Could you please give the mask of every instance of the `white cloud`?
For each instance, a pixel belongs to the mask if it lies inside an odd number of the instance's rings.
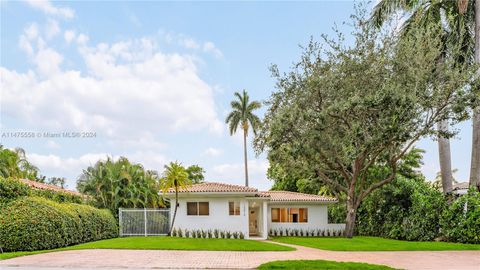
[[[77,36],[77,40],[76,40],[79,46],[85,46],[89,39],[90,38],[86,35],[84,34],[80,34]]]
[[[223,53],[216,47],[214,43],[210,42],[205,42],[203,45],[203,51],[206,52],[213,54],[216,58],[221,58],[223,57]]]
[[[50,39],[57,35],[59,32],[60,34],[60,27],[57,21],[55,20],[49,19],[46,26],[45,31],[47,39]]]
[[[59,149],[60,147],[60,145],[59,144],[52,140],[48,140],[46,145],[48,148],[55,149]]]
[[[38,38],[39,33],[38,26],[36,23],[32,23],[27,27],[25,28],[23,34],[20,36],[19,41],[19,47],[29,55],[32,55],[34,52],[34,45],[31,43]]]
[[[223,164],[214,166],[212,170],[207,172],[207,177],[208,181],[213,181],[230,183],[240,185],[244,185],[244,163],[234,163],[232,164]],[[249,181],[249,186],[255,187],[263,190],[267,190],[271,188],[271,182],[267,180],[266,174],[269,164],[267,160],[260,160],[257,159],[248,161]]]
[[[24,34],[26,39],[37,37],[37,48],[32,45],[32,61],[36,66],[36,71],[20,73],[0,67],[3,112],[29,128],[47,128],[51,130],[95,131],[109,139],[122,140],[129,138],[139,138],[147,134],[160,134],[167,132],[208,130],[216,134],[221,134],[224,128],[216,113],[212,87],[202,80],[199,76],[194,58],[188,55],[166,54],[159,51],[154,41],[147,38],[128,40],[111,44],[101,43],[94,46],[88,46],[88,37],[81,33],[77,38],[80,54],[85,63],[86,73],[75,70],[62,70],[63,56],[51,48],[48,48],[42,38],[35,34],[34,27],[29,27]]]
[[[191,49],[197,49],[201,46],[192,38],[186,37],[180,40],[181,44],[186,48]]]
[[[51,2],[47,0],[26,0],[27,3],[31,6],[44,12],[44,14],[57,16],[69,19],[74,17],[75,13],[73,9],[69,8],[61,7],[57,7],[53,6]]]
[[[75,39],[76,35],[74,31],[70,30],[68,30],[64,32],[64,38],[67,43],[70,44],[73,39]]]
[[[150,151],[139,151],[122,155],[109,155],[105,153],[89,153],[76,157],[68,157],[64,158],[54,154],[45,155],[33,153],[27,153],[27,157],[30,162],[41,169],[42,173],[49,177],[66,177],[68,187],[72,189],[75,188],[77,178],[81,175],[83,170],[90,166],[94,165],[98,160],[105,160],[110,157],[116,160],[121,156],[127,157],[131,163],[140,163],[146,168],[144,169],[162,171],[164,166],[168,161],[165,157],[157,153]]]
[[[211,157],[217,157],[221,155],[222,153],[223,155],[223,150],[221,149],[219,149],[211,147],[209,148],[208,148],[204,151],[204,155]]]
[[[202,52],[210,54],[217,58],[222,58],[223,54],[220,49],[218,49],[214,43],[210,41],[203,42],[195,39],[187,35],[161,30],[158,33],[167,43],[172,44],[176,44],[180,46],[190,50]]]
[[[61,64],[63,60],[63,56],[62,56],[57,52],[52,49],[48,48],[47,49],[43,49],[39,51],[36,55],[33,60],[37,67],[39,73],[44,76],[52,76],[59,73],[60,71],[60,64]]]

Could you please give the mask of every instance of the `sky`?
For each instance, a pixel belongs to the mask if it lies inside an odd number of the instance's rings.
[[[275,89],[275,82],[268,68],[274,63],[283,71],[288,71],[310,39],[319,40],[321,34],[333,34],[332,27],[336,24],[347,34],[352,30],[342,22],[348,21],[355,3],[349,1],[287,2],[165,2],[63,1],[59,2],[39,1],[0,1],[0,114],[1,144],[8,148],[21,147],[27,152],[27,157],[47,177],[66,177],[68,188],[74,189],[76,181],[83,169],[108,156],[115,158],[122,156],[143,164],[146,168],[162,172],[164,165],[171,161],[178,161],[185,165],[197,164],[205,169],[207,181],[243,184],[243,141],[240,133],[231,136],[224,121],[235,91],[247,90],[253,100],[265,101]],[[468,181],[471,140],[471,122],[465,122],[455,127],[459,133],[451,142],[453,168],[459,169],[455,176],[460,181]],[[256,156],[251,146],[251,133],[248,150],[250,185],[263,190],[269,189],[273,183],[266,178],[268,163],[264,154]],[[433,179],[439,170],[436,142],[426,138],[416,145],[426,151],[422,171],[428,179]],[[260,116],[265,112],[263,108],[257,112]]]

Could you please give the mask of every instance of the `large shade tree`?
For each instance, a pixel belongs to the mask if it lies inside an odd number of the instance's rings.
[[[398,1],[382,0],[377,3],[373,11],[371,21],[376,27],[381,27],[400,16],[404,19],[394,26],[399,30],[399,39],[405,38],[413,29],[426,27],[430,27],[433,22],[441,28],[442,38],[441,38],[444,49],[444,54],[436,60],[441,61],[447,57],[453,57],[456,61],[473,63],[474,42],[473,37],[474,33],[473,29],[474,21],[474,1],[462,0],[432,0]],[[439,156],[441,172],[442,187],[445,194],[452,193],[452,188],[453,176],[451,166],[451,162],[450,143],[448,137],[452,135],[449,131],[448,122],[448,118],[438,123],[439,134],[438,139]],[[475,121],[476,117],[474,112],[473,120],[474,126],[474,135],[480,131],[475,131]],[[471,151],[475,152],[477,148],[474,141]],[[475,158],[476,154],[472,154],[472,167],[475,162]],[[444,79],[439,77],[438,80]],[[460,54],[456,53],[458,50]]]
[[[163,193],[174,191],[175,195],[175,199],[174,212],[170,228],[169,229],[168,235],[171,235],[172,229],[173,229],[178,207],[179,206],[178,199],[178,194],[179,190],[184,189],[190,185],[191,183],[188,172],[180,163],[176,162],[172,162],[165,166],[165,170],[161,179],[161,186]]]
[[[447,60],[441,62],[435,61],[443,54],[441,36],[436,27],[430,27],[417,31],[398,44],[394,37],[377,30],[368,24],[363,11],[355,19],[354,45],[346,46],[341,32],[338,39],[324,38],[325,50],[316,42],[311,42],[291,72],[282,75],[275,66],[271,70],[278,79],[277,88],[268,101],[269,106],[262,126],[255,140],[256,151],[266,151],[271,162],[281,164],[285,169],[299,171],[303,175],[327,185],[335,194],[346,194],[347,217],[345,235],[353,237],[356,212],[363,199],[370,193],[394,180],[402,158],[421,137],[428,136],[438,136],[436,124],[445,119],[459,120],[465,117],[465,97],[471,76],[465,67]],[[372,166],[385,168],[383,173],[369,174]],[[446,79],[441,82],[434,79],[440,75]]]
[[[154,171],[147,170],[140,164],[131,163],[126,157],[120,157],[117,161],[110,158],[99,161],[94,165],[84,169],[77,182],[77,190],[92,197],[97,207],[110,209],[114,215],[118,215],[118,208],[142,208],[146,207],[153,208],[161,206],[161,201],[158,192],[160,191],[158,174]]]
[[[254,114],[254,111],[260,108],[261,104],[257,101],[250,101],[250,98],[245,89],[242,93],[236,92],[234,93],[236,100],[231,101],[231,105],[232,111],[228,115],[225,120],[229,127],[230,134],[232,135],[236,132],[239,127],[243,130],[244,154],[245,183],[245,187],[249,185],[248,178],[247,143],[247,139],[248,133],[250,127],[255,135],[260,125],[260,120],[258,116]]]

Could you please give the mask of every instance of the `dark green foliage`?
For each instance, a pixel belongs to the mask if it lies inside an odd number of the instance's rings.
[[[46,190],[34,189],[30,187],[26,184],[14,178],[4,178],[0,176],[0,203],[9,201],[25,196],[33,196],[42,197],[58,202],[62,203],[63,202],[78,203],[80,204],[84,202],[84,198],[80,196],[66,192],[57,191],[51,190]]]
[[[117,223],[113,216],[106,210],[100,210],[90,206],[70,203],[57,203],[47,199],[38,197],[24,197],[8,203],[1,208],[0,215],[0,246],[6,251],[24,251],[49,249],[67,246],[80,243],[109,238],[116,237],[118,233]]]
[[[185,169],[192,184],[198,184],[203,182],[204,181],[204,177],[205,171],[203,168],[198,165],[191,165]]]
[[[471,188],[467,194],[459,198],[444,211],[441,221],[443,233],[447,239],[447,240],[456,242],[480,244],[480,193]]]
[[[4,178],[0,176],[0,204],[13,200],[19,197],[28,196],[30,193],[30,188],[25,184],[21,182],[16,179],[10,177],[6,178]]]
[[[66,192],[61,192],[50,190],[32,189],[31,193],[34,197],[35,196],[46,198],[52,200],[56,202],[63,203],[65,202],[74,203],[80,204],[84,202],[84,199],[80,196],[76,195]]]
[[[91,196],[93,204],[97,207],[109,209],[117,217],[119,208],[155,208],[161,206],[162,203],[159,194],[159,178],[157,172],[153,171],[147,170],[140,164],[131,163],[126,157],[120,157],[117,161],[110,158],[104,161],[102,160],[84,170],[77,182],[77,188],[80,192]]]
[[[346,218],[346,208],[344,203],[335,203],[337,204],[329,205],[328,208],[328,223],[344,223]]]
[[[442,212],[445,207],[446,202],[441,192],[432,187],[422,179],[407,179],[403,177],[399,177],[392,184],[374,192],[365,199],[359,209],[357,220],[357,231],[359,235],[380,236],[395,239],[425,241],[430,241],[439,236],[440,232],[439,220]]]

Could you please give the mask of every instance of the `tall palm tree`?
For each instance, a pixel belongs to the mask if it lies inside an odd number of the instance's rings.
[[[470,177],[469,181],[471,187],[476,186],[478,191],[480,191],[480,105],[478,104],[474,106],[472,120],[472,153],[471,162]],[[477,65],[480,64],[480,0],[475,0],[474,15],[475,13],[475,26],[474,30],[475,36],[475,43],[474,60]],[[480,95],[480,93],[476,94]]]
[[[168,165],[165,165],[165,169],[164,176],[161,180],[162,190],[164,194],[173,188],[175,192],[175,207],[171,225],[169,229],[168,235],[170,235],[173,228],[177,212],[178,206],[178,193],[179,189],[185,188],[191,184],[188,174],[186,170],[180,163],[176,162],[172,162]]]
[[[400,38],[409,34],[409,30],[413,27],[427,27],[433,23],[442,27],[444,46],[446,52],[450,48],[456,48],[460,47],[462,53],[454,56],[457,61],[473,61],[471,53],[473,50],[472,34],[469,28],[473,23],[473,3],[466,0],[409,0],[405,1],[389,0],[381,0],[374,8],[371,21],[375,26],[380,27],[386,22],[394,16],[400,14],[407,18],[402,24],[400,30]],[[438,140],[440,165],[443,191],[446,195],[452,192],[452,186],[453,178],[451,164],[450,141],[445,135],[449,133],[448,128],[448,121],[444,120],[438,124],[439,133]],[[476,133],[480,133],[480,131],[474,129],[474,138]],[[473,150],[480,146],[471,145]],[[472,167],[474,160],[474,155],[472,151]],[[478,162],[480,162],[480,148],[479,153]],[[475,124],[475,113],[474,115],[474,126]]]
[[[261,106],[260,102],[256,101],[250,102],[248,93],[244,89],[242,93],[236,92],[235,91],[234,96],[238,99],[231,101],[231,106],[232,110],[226,118],[225,122],[229,125],[230,134],[233,135],[237,130],[239,126],[243,129],[244,149],[244,158],[245,180],[245,186],[249,186],[248,177],[247,152],[247,147],[246,142],[250,125],[255,136],[260,124],[260,118],[254,114],[253,111],[260,108]]]

